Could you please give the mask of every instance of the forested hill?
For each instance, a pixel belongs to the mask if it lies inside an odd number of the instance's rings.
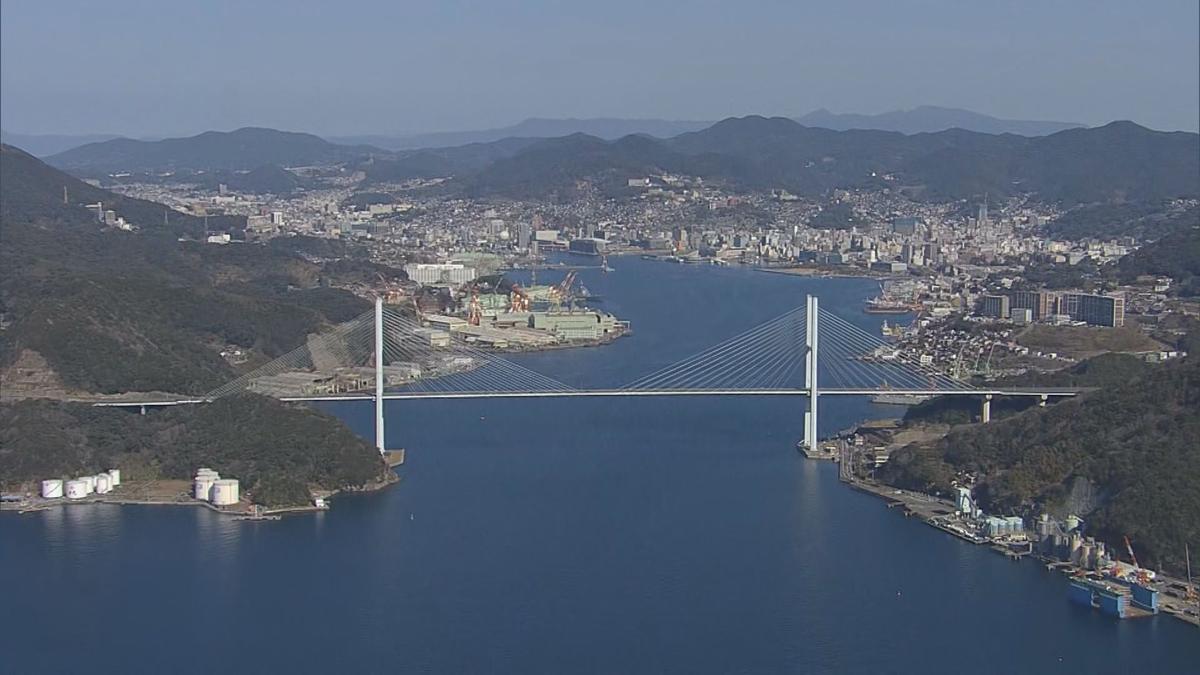
[[[388,155],[387,151],[369,146],[348,146],[331,143],[315,135],[262,128],[248,127],[229,132],[208,131],[192,137],[145,141],[122,138],[84,145],[45,158],[48,164],[80,174],[87,175],[121,171],[196,170],[252,170],[265,165],[296,166],[352,161],[374,155]]]
[[[996,196],[1029,192],[1044,200],[1069,205],[1100,201],[1159,200],[1200,195],[1200,134],[1180,132],[1156,132],[1129,122],[1115,122],[1103,127],[1067,130],[1047,136],[1031,138],[1008,134],[992,135],[956,129],[911,135],[871,130],[836,131],[804,126],[786,118],[750,117],[726,119],[705,129],[662,140],[636,135],[609,142],[582,134],[540,141],[457,182],[468,193],[518,197],[547,196],[570,191],[581,179],[604,181],[651,173],[674,172],[720,180],[745,189],[785,188],[798,194],[817,195],[834,188],[888,186],[935,199],[970,198],[987,192]]]
[[[374,280],[377,272],[396,278],[403,273],[369,264],[339,243],[329,243],[344,260],[333,266],[314,262],[294,252],[304,239],[280,239],[270,245],[238,244],[223,246],[177,240],[180,232],[194,229],[198,221],[151,202],[127,199],[80,182],[7,145],[0,154],[4,179],[0,183],[0,311],[0,364],[4,377],[4,396],[55,396],[152,390],[197,395],[237,376],[239,368],[219,352],[242,350],[252,365],[302,345],[307,336],[365,311],[370,303],[348,292],[327,286],[350,280]],[[137,233],[105,229],[81,203],[96,199],[142,227]],[[19,381],[32,373],[48,383],[45,389],[22,390]],[[68,186],[68,203],[62,201],[62,186]],[[169,226],[160,226],[167,211]]]
[[[12,487],[49,477],[90,474],[113,467],[122,467],[125,480],[189,479],[200,466],[213,467],[226,476],[237,477],[256,503],[274,506],[311,504],[310,487],[328,490],[360,488],[385,479],[387,470],[372,446],[331,416],[302,405],[289,405],[257,395],[244,394],[205,404],[158,410],[143,416],[111,408],[98,408],[85,404],[32,400],[0,404],[0,486]]]
[[[1143,369],[1123,381],[1047,408],[1035,408],[990,424],[958,427],[939,442],[898,449],[877,474],[886,482],[902,487],[948,493],[956,476],[966,471],[978,476],[976,495],[987,512],[1032,514],[1043,509],[1062,515],[1073,511],[1087,520],[1091,531],[1116,544],[1127,534],[1135,543],[1140,559],[1177,571],[1182,567],[1185,541],[1195,550],[1200,550],[1200,414],[1200,359],[1194,356],[1178,362]]]
[[[1175,282],[1172,293],[1189,297],[1200,296],[1200,213],[1194,210],[1195,224],[1147,245],[1125,256],[1118,261],[1117,268],[1119,280],[1127,283],[1143,275],[1163,276],[1172,278]]]
[[[91,230],[98,227],[96,211],[88,206],[100,203],[103,209],[110,209],[136,227],[149,232],[162,232],[199,239],[206,233],[204,219],[178,212],[157,203],[128,197],[93,186],[48,165],[22,150],[10,145],[0,145],[0,226],[12,223],[39,223],[52,228],[72,228],[81,227]],[[209,218],[209,227],[222,230],[244,230],[245,218],[240,216],[223,216]]]

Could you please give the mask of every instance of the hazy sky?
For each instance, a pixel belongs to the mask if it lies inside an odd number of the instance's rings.
[[[870,0],[753,2],[748,0],[654,2],[650,0],[423,2],[347,0],[232,1],[114,0],[3,0],[0,8],[0,122],[7,131],[29,133],[183,134],[256,125],[329,134],[422,132],[503,126],[527,117],[651,117],[704,120],[744,114],[799,115],[821,106],[843,112],[873,113],[925,104],[961,107],[1003,117],[1100,123],[1127,118],[1154,128],[1197,130],[1200,117],[1200,3],[1195,0],[991,0]]]

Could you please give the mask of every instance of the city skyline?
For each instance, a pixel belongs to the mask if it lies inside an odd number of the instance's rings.
[[[1149,10],[1116,2],[1092,3],[1084,13],[1066,5],[1023,3],[987,7],[935,1],[914,9],[873,1],[818,8],[761,3],[748,8],[701,2],[680,13],[675,7],[626,3],[571,7],[551,2],[493,4],[474,8],[457,4],[356,2],[330,10],[318,3],[235,5],[163,8],[130,0],[98,5],[62,0],[48,3],[5,2],[0,45],[0,107],[6,132],[178,137],[212,129],[262,126],[331,135],[421,133],[502,127],[526,118],[607,117],[712,120],[749,114],[796,116],[820,108],[866,115],[926,105],[958,107],[1002,118],[1058,120],[1094,125],[1125,118],[1155,129],[1196,131],[1200,123],[1199,7],[1193,2],[1161,1]]]

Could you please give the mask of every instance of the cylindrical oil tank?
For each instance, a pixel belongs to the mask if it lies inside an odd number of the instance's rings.
[[[64,485],[62,479],[49,479],[41,481],[41,497],[48,499],[53,499],[62,498]]]
[[[92,494],[95,490],[95,475],[91,476],[83,476],[78,479],[84,482],[87,495],[88,494]]]
[[[66,487],[66,495],[68,499],[79,499],[83,498],[88,494],[86,482],[81,479],[67,480]]]
[[[110,478],[107,473],[103,473],[95,475],[95,491],[100,494],[105,494],[111,491],[112,487]]]
[[[1081,545],[1078,553],[1077,564],[1082,567],[1087,567],[1090,561],[1092,548],[1091,544],[1085,543]]]
[[[237,479],[221,479],[214,482],[211,489],[211,500],[214,505],[220,506],[224,506],[236,504],[239,500],[239,484]]]
[[[209,500],[211,489],[215,480],[208,477],[197,476],[197,477],[194,481],[194,497],[198,499]]]
[[[107,471],[110,478],[112,488],[121,485],[121,474],[119,469],[114,468]]]

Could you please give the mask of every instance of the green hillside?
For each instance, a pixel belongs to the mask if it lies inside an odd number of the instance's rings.
[[[877,474],[886,482],[907,488],[948,493],[955,477],[967,471],[978,477],[976,495],[985,510],[992,513],[1076,512],[1087,520],[1092,531],[1114,543],[1128,534],[1148,563],[1177,571],[1182,567],[1184,543],[1200,550],[1200,443],[1200,359],[1194,358],[1161,366],[1129,369],[1122,363],[1109,370],[1129,375],[1117,383],[1105,375],[1106,387],[1046,408],[1032,408],[991,424],[958,427],[937,443],[909,446],[895,452]]]
[[[361,487],[384,477],[385,467],[373,447],[330,416],[307,407],[286,404],[259,396],[243,395],[207,404],[163,410],[142,416],[116,409],[41,400],[30,400],[0,405],[0,485],[12,486],[49,477],[90,474],[116,466],[123,468],[127,479],[190,478],[199,466],[213,467],[225,475],[237,477],[256,502],[273,506],[309,503],[309,486],[330,490]]]
[[[243,349],[252,363],[270,359],[302,344],[308,335],[367,310],[368,302],[345,291],[321,286],[343,280],[373,279],[378,271],[394,277],[403,274],[359,260],[342,245],[318,244],[325,249],[337,248],[338,261],[321,264],[300,256],[295,249],[319,245],[302,238],[277,240],[270,245],[239,244],[220,246],[178,240],[177,230],[194,228],[196,220],[147,201],[117,199],[116,195],[82,183],[17,150],[5,147],[2,154],[4,182],[0,188],[0,231],[5,245],[0,250],[0,307],[8,325],[0,334],[0,367],[6,368],[28,350],[40,355],[68,389],[85,392],[163,391],[186,394],[201,394],[239,374],[219,353],[224,348]],[[127,218],[152,213],[160,220],[165,210],[172,225],[129,232],[102,229],[82,206],[61,203],[61,185],[122,209]]]

